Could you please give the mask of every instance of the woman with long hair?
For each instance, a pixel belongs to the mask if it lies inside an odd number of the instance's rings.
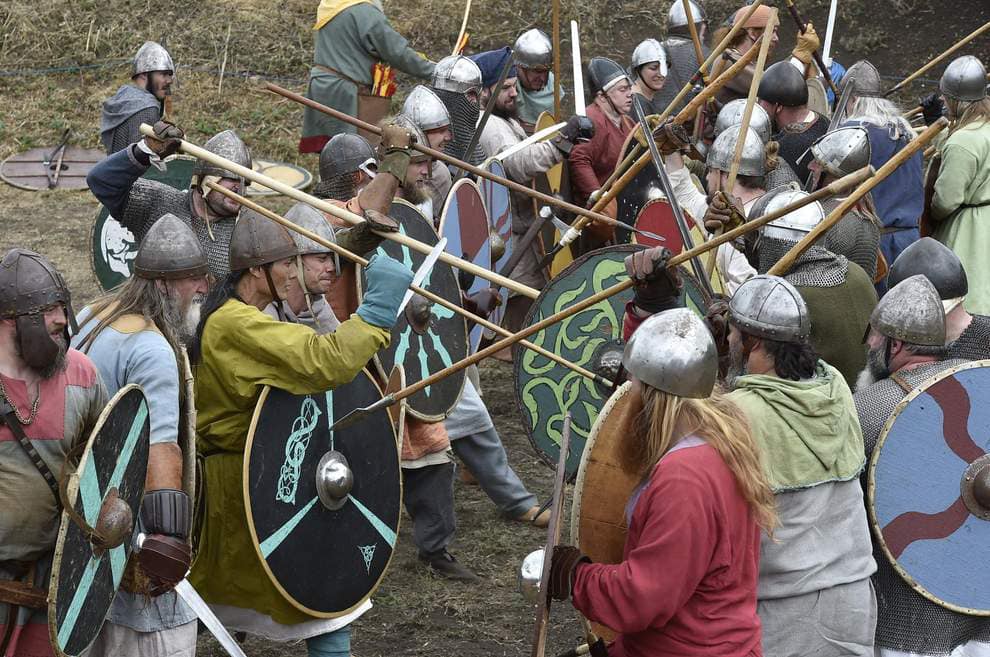
[[[760,623],[756,610],[760,534],[775,526],[774,497],[763,470],[760,456],[741,411],[714,389],[718,368],[716,347],[707,325],[690,310],[680,308],[657,313],[642,323],[625,348],[623,363],[631,377],[634,400],[642,406],[624,437],[620,460],[628,471],[642,477],[626,508],[628,531],[621,564],[594,564],[575,547],[555,547],[552,559],[549,594],[556,599],[573,598],[574,607],[592,621],[604,624],[620,633],[608,649],[610,657],[707,656],[743,657],[762,654]]]

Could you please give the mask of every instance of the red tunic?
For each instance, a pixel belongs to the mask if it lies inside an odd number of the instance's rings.
[[[740,496],[734,476],[713,446],[703,444],[673,449],[658,463],[634,505],[621,565],[581,564],[575,571],[573,606],[591,620],[603,623],[621,634],[609,648],[610,657],[745,657],[762,655],[760,622],[756,612],[760,530],[745,500]]]
[[[595,125],[595,134],[591,140],[574,146],[569,156],[569,167],[572,187],[575,203],[582,206],[586,205],[589,196],[611,175],[619,160],[626,137],[636,124],[627,116],[623,116],[618,127],[595,103],[587,106],[587,116]]]

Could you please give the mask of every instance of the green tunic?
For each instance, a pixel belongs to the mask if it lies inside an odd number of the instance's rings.
[[[976,122],[961,128],[948,137],[941,149],[941,163],[929,214],[936,223],[933,236],[954,251],[962,262],[967,272],[969,291],[963,305],[970,314],[990,315],[990,269],[987,265],[987,246],[990,239],[990,151],[990,122]]]
[[[546,85],[542,89],[531,91],[524,88],[521,81],[517,81],[516,88],[518,94],[516,102],[519,121],[524,124],[535,125],[541,113],[546,112],[552,115],[554,110],[554,74],[550,71]],[[563,106],[564,91],[561,87],[561,102]],[[569,112],[565,111],[562,106],[562,115],[569,116]]]
[[[204,479],[206,495],[202,532],[189,580],[207,602],[254,609],[285,625],[313,619],[290,605],[276,590],[263,568],[250,536],[242,490],[243,453],[253,413],[263,386],[268,385],[297,394],[319,393],[351,381],[378,349],[388,344],[390,331],[370,325],[354,314],[331,334],[318,335],[309,327],[276,321],[254,307],[232,298],[209,317],[202,338],[202,357],[195,369],[195,392],[197,412],[198,453],[205,456]]]

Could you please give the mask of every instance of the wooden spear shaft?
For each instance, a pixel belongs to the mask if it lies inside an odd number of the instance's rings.
[[[461,46],[461,42],[465,33],[472,3],[472,0],[467,0],[461,26],[452,51],[452,55],[456,55],[460,54]]]
[[[552,32],[553,66],[554,84],[553,88],[554,94],[554,118],[555,122],[561,122],[561,80],[560,57],[560,0],[553,0],[552,7]]]
[[[924,65],[912,74],[883,94],[885,98],[909,84],[918,77],[922,75],[930,69],[957,51],[969,42],[984,33],[990,30],[990,21],[989,21],[959,41],[939,55]]]
[[[930,126],[926,130],[880,168],[875,175],[861,184],[826,217],[786,253],[767,273],[771,275],[782,276],[788,272],[798,258],[841,219],[860,199],[929,142],[950,123],[944,116]]]
[[[193,156],[301,202],[332,215],[352,225],[358,225],[365,222],[364,218],[330,202],[315,197],[284,183],[240,165],[226,158],[221,157],[185,140],[180,140],[180,150]],[[441,261],[485,279],[532,299],[539,297],[539,291],[443,251],[439,257]],[[433,247],[398,232],[376,232],[377,235],[400,244],[423,254],[430,254]],[[143,135],[153,137],[155,133],[152,127],[146,124],[141,124],[140,131]]]
[[[693,17],[690,0],[682,0],[682,3],[695,52],[697,61],[699,66],[698,71],[704,84],[708,84],[705,74],[705,65],[706,59],[704,56],[702,46]]]
[[[363,267],[367,267],[369,260],[297,224],[261,205],[231,190],[212,182],[207,181],[206,185],[212,189],[290,230],[295,232],[358,264]],[[511,336],[511,332],[504,328],[468,311],[462,307],[420,286],[410,285],[410,289],[431,301],[503,336]],[[519,344],[553,361],[604,386],[611,386],[612,382],[581,367],[554,353],[523,339]]]

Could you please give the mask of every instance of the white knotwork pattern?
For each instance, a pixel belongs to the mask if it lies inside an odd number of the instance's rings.
[[[373,560],[377,544],[373,544],[369,546],[358,546],[358,548],[361,552],[366,566],[366,570],[370,575],[370,567]]]
[[[276,493],[276,500],[291,504],[294,504],[302,464],[306,454],[310,438],[317,425],[321,412],[315,401],[307,396],[302,403],[299,416],[294,420],[290,434],[286,440],[285,453],[285,461],[281,468]]]

